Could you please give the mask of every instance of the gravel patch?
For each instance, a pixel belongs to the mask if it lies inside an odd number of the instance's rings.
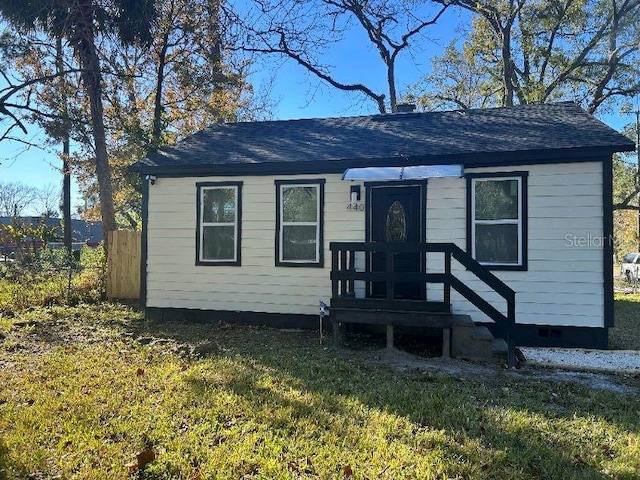
[[[605,390],[620,394],[632,394],[637,395],[638,388],[625,384],[621,380],[620,375],[615,375],[610,372],[596,372],[574,371],[560,369],[556,369],[547,373],[537,372],[536,378],[550,381],[561,382],[572,382],[582,384],[592,388]]]
[[[461,381],[471,378],[492,382],[504,382],[505,378],[517,379],[523,381],[539,380],[563,383],[569,382],[583,385],[589,388],[605,390],[619,394],[628,394],[637,395],[639,390],[635,377],[640,379],[640,370],[626,370],[634,373],[623,373],[626,371],[589,368],[573,365],[556,368],[556,365],[541,363],[537,364],[530,361],[516,369],[507,369],[498,364],[439,358],[425,358],[395,349],[381,349],[375,352],[365,351],[344,350],[345,355],[358,356],[366,362],[378,365],[383,365],[421,377],[439,373],[451,376]],[[531,349],[535,350],[550,350],[548,349]]]
[[[526,364],[560,368],[570,370],[604,372],[640,373],[640,351],[595,350],[574,348],[545,348],[519,347],[526,360]]]

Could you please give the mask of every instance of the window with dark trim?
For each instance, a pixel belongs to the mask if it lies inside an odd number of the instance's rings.
[[[241,198],[242,182],[202,182],[197,184],[197,221],[196,244],[196,265],[241,265],[240,249],[241,241]]]
[[[527,172],[505,172],[490,174],[468,174],[468,252],[479,262],[491,269],[500,270],[527,270]]]
[[[322,178],[313,180],[275,181],[276,189],[276,266],[323,266],[323,221],[324,187],[325,182]]]

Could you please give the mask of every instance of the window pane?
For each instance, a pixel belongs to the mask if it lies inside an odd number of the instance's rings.
[[[479,225],[477,224],[475,228],[475,258],[480,262],[518,263],[518,225],[512,224],[490,225]]]
[[[207,223],[235,223],[235,188],[209,188],[203,190],[203,221]]]
[[[304,187],[284,187],[282,191],[283,211],[283,222],[317,222],[317,202],[318,188],[313,186],[306,186]]]
[[[510,180],[502,180],[480,181],[475,181],[475,216],[476,220],[485,220],[518,219],[518,181],[514,179]]]
[[[282,261],[293,260],[306,260],[317,261],[316,253],[317,247],[316,230],[316,226],[283,226],[282,257]]]
[[[202,245],[203,256],[202,260],[235,260],[235,226],[205,226],[203,229],[203,247]]]

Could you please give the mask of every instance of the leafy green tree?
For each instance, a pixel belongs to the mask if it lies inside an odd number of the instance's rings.
[[[573,100],[581,104],[591,113],[603,108],[610,108],[640,93],[640,21],[640,0],[451,0],[436,0],[469,12],[472,16],[471,28],[466,37],[450,46],[445,53],[434,61],[432,73],[423,84],[425,91],[413,91],[428,108],[456,105],[465,108],[480,105],[507,106],[517,104],[542,103],[561,100]]]
[[[151,149],[176,140],[214,122],[251,118],[264,112],[255,110],[252,98],[253,91],[244,79],[249,64],[243,63],[238,67],[228,60],[221,46],[219,14],[216,1],[157,0],[158,17],[151,30],[152,41],[149,45],[123,44],[115,33],[101,32],[99,52],[103,69],[110,73],[103,76],[103,110],[105,124],[110,127],[105,131],[117,224],[133,228],[139,227],[140,183],[138,176],[127,173],[128,166],[145,155]],[[84,216],[93,220],[100,220],[99,185],[96,180],[89,106],[86,95],[82,94],[78,65],[67,41],[60,38],[51,39],[41,32],[12,38],[0,50],[6,63],[13,66],[10,72],[16,85],[20,85],[30,78],[44,79],[21,92],[22,104],[30,106],[21,120],[42,126],[52,141],[63,143],[63,172],[73,171],[79,182],[87,202],[82,211]],[[68,143],[72,138],[77,151],[71,156]],[[65,183],[71,176],[64,174]]]
[[[405,97],[407,101],[418,104],[422,110],[430,111],[434,110],[484,108],[498,105],[498,99],[500,92],[500,87],[496,80],[495,72],[484,62],[482,55],[475,55],[468,44],[464,43],[459,50],[456,40],[447,46],[442,55],[432,58],[432,72],[409,88]]]
[[[614,238],[615,252],[618,257],[632,251],[640,251],[640,205],[639,201],[640,187],[640,175],[638,171],[638,157],[633,153],[631,154],[619,154],[614,156],[613,167],[613,198],[614,220]],[[629,137],[637,140],[640,133],[636,131],[637,125],[628,125],[623,132]]]
[[[102,72],[96,45],[98,32],[117,32],[118,37],[123,43],[150,42],[150,25],[155,13],[153,1],[149,0],[138,1],[134,0],[56,0],[33,0],[26,2],[19,2],[12,0],[1,0],[0,5],[0,15],[18,29],[28,32],[43,32],[51,38],[65,37],[72,46],[81,66],[81,76],[83,85],[89,104],[95,162],[95,171],[98,182],[102,222],[105,233],[116,228],[113,195],[108,157],[104,118]]]
[[[246,80],[249,64],[236,62],[229,50],[225,48],[222,36],[225,29],[217,0],[158,0],[156,4],[157,16],[151,30],[152,41],[148,46],[123,44],[115,38],[108,38],[101,46],[100,52],[104,67],[111,73],[104,81],[105,98],[104,115],[111,128],[107,136],[114,193],[114,201],[117,223],[135,229],[140,223],[140,181],[137,175],[131,175],[127,169],[131,164],[159,146],[172,143],[213,123],[259,118],[266,111],[253,104],[253,90]],[[95,219],[100,207],[92,200],[97,198],[98,188],[85,159],[91,152],[85,151],[75,161],[75,171],[87,200],[83,213],[84,218]]]
[[[88,122],[69,100],[73,91],[77,91],[80,86],[79,70],[74,60],[67,43],[59,36],[53,40],[44,35],[30,34],[16,38],[15,32],[5,32],[5,39],[13,38],[11,42],[0,43],[0,60],[13,67],[9,70],[2,72],[5,78],[10,78],[19,85],[24,85],[31,79],[43,79],[15,93],[16,100],[22,100],[18,105],[22,120],[42,127],[51,141],[62,145],[61,157],[62,193],[61,206],[64,228],[64,243],[68,254],[71,255],[71,189],[70,144],[74,127],[78,129],[80,123]],[[47,211],[53,214],[59,207],[58,196],[53,187],[49,186],[38,191],[38,200],[41,204],[39,214]],[[17,142],[24,142],[24,138],[14,137]]]
[[[614,217],[614,247],[617,258],[621,258],[627,253],[634,251],[638,251],[639,246],[638,229],[638,216],[640,213],[637,202],[638,196],[636,187],[637,183],[637,166],[631,163],[626,162],[621,156],[615,156],[613,164],[613,174],[614,178],[613,189]]]

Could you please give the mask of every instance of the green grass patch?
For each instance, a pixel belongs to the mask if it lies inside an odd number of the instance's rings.
[[[61,305],[74,305],[84,302],[97,302],[104,298],[102,271],[88,269],[79,273],[74,273],[70,280],[67,272],[62,271],[42,273],[25,271],[20,273],[18,277],[10,280],[0,279],[0,312],[7,314],[15,314],[27,309],[40,306]]]
[[[0,265],[0,315],[9,316],[34,307],[57,305],[75,305],[87,302],[96,302],[104,299],[105,287],[105,260],[103,248],[90,248],[85,246],[80,253],[79,261],[74,258],[67,257],[63,250],[39,250],[37,256],[29,263],[9,263]]]
[[[622,350],[640,350],[640,294],[624,293],[615,293],[615,327],[609,330],[609,340],[610,348]]]
[[[498,370],[485,374],[453,374],[416,368],[398,369],[375,361],[375,351],[338,351],[321,346],[314,332],[294,333],[262,328],[146,322],[137,311],[118,304],[100,303],[65,307],[45,307],[14,316],[5,326],[0,348],[0,478],[141,478],[146,479],[189,478],[258,479],[315,478],[398,479],[403,478],[544,479],[637,478],[640,474],[640,398],[636,393],[617,393],[570,382],[547,381],[541,377]],[[153,452],[155,458],[142,469],[134,468],[141,452]]]

